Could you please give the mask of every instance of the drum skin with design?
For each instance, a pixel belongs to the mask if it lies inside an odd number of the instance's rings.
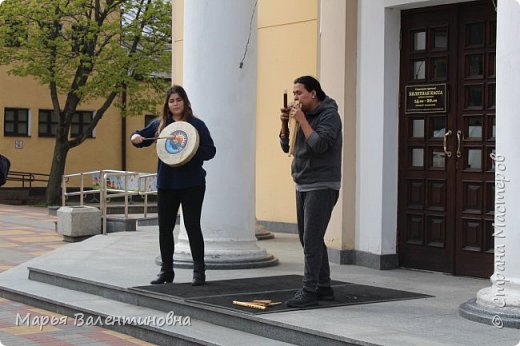
[[[176,167],[181,166],[190,161],[197,151],[199,144],[199,135],[197,130],[190,123],[183,121],[177,121],[170,124],[163,129],[159,135],[156,146],[157,155],[162,162],[172,167]]]

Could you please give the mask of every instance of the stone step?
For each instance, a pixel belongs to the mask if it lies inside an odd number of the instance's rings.
[[[111,215],[107,217],[107,233],[122,232],[131,232],[136,231],[138,227],[147,226],[158,226],[158,216],[155,214],[148,214],[145,218],[144,215],[134,214],[130,214],[128,218],[125,218],[124,215]],[[63,237],[64,241],[69,242],[76,242],[84,240],[91,236],[83,237],[70,237],[64,235]],[[56,232],[58,232],[58,222],[56,219],[54,222]],[[180,216],[177,216],[176,224],[179,224]]]
[[[148,226],[158,224],[158,219],[157,215],[149,214],[112,214],[102,217],[100,209],[90,206],[66,206],[61,207],[57,210],[56,231],[63,236],[65,241],[72,242],[80,241],[92,236],[102,233],[127,232],[135,232],[138,226],[142,226],[144,224]]]
[[[29,189],[5,188],[3,186],[0,190],[0,203],[4,204],[13,205],[26,205],[35,204],[41,202],[45,200],[45,195],[39,195],[38,193],[34,193]]]
[[[272,339],[280,342],[301,345],[318,345],[322,346],[335,345],[369,345],[364,342],[298,326],[270,320],[259,315],[251,315],[222,308],[189,302],[173,297],[168,297],[150,292],[132,288],[125,288],[59,273],[49,271],[29,266],[29,279],[44,284],[56,286],[62,289],[72,290],[95,295],[122,303],[131,304],[140,308],[147,308],[166,313],[172,311],[181,316],[189,316],[194,319],[222,327],[231,329],[259,337],[267,335]],[[249,339],[244,339],[241,344],[250,344]]]
[[[0,202],[1,204],[12,205],[25,205],[27,204],[27,200],[23,198],[12,198],[2,197],[1,199],[0,197]]]
[[[37,187],[26,188],[18,187],[9,187],[3,186],[0,190],[0,198],[5,197],[13,196],[22,197],[27,197],[32,196],[34,197],[45,198],[45,188]]]
[[[85,325],[94,325],[126,334],[157,345],[263,345],[274,346],[291,344],[271,339],[267,337],[247,333],[236,329],[228,328],[203,321],[188,315],[181,315],[180,310],[162,311],[106,298],[101,296],[63,288],[31,280],[25,279],[23,286],[5,282],[0,285],[0,296],[4,298],[30,305],[66,316],[68,318],[54,319],[54,325],[64,324],[80,326]],[[17,317],[18,325],[29,325],[34,326],[32,317],[28,314]],[[46,326],[53,326],[50,321]]]
[[[107,233],[117,232],[132,231],[136,231],[137,227],[142,226],[158,226],[158,218],[157,214],[147,214],[146,218],[143,214],[130,214],[126,218],[124,214],[108,214],[107,217]],[[179,215],[177,218],[177,224],[179,219]]]
[[[45,200],[45,189],[40,187],[25,188],[17,187],[7,187],[3,186],[0,190],[0,203],[4,204],[13,205],[26,205],[43,203]]]
[[[144,204],[140,203],[134,203],[128,205],[128,214],[144,214]],[[124,214],[124,204],[109,204],[107,207],[107,214]],[[147,214],[157,214],[157,206],[154,202],[148,205],[147,210]],[[49,215],[56,216],[57,214],[57,210],[62,206],[48,206]],[[95,207],[99,209],[100,207],[99,203],[87,203],[84,205]],[[66,206],[79,206],[79,203],[71,203]]]

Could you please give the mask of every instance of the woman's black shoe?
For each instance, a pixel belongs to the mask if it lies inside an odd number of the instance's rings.
[[[206,276],[205,278],[205,273],[198,273],[194,272],[193,277],[192,286],[201,286],[205,284]]]
[[[151,281],[150,283],[153,284],[157,284],[172,283],[174,278],[174,271],[172,270],[166,270],[168,271],[161,270],[161,271],[156,279]]]
[[[195,261],[194,266],[193,277],[192,286],[200,286],[204,285],[206,280],[205,271],[205,267],[204,263],[196,262]]]

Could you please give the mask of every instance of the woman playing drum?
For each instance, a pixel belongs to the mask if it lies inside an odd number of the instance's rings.
[[[192,285],[197,286],[205,284],[204,242],[200,224],[201,212],[205,191],[205,180],[206,172],[203,168],[203,162],[212,159],[216,153],[215,145],[209,131],[204,122],[194,116],[189,99],[183,87],[174,84],[167,92],[161,117],[152,122],[143,129],[133,132],[131,136],[131,141],[135,147],[143,147],[150,146],[166,127],[176,122],[186,122],[192,125],[198,133],[199,144],[190,160],[180,165],[169,165],[159,159],[157,171],[159,233],[159,241],[162,264],[158,276],[151,284],[173,283],[174,275],[173,264],[174,242],[173,232],[179,207],[182,204],[183,218],[189,240],[193,263],[193,278]]]

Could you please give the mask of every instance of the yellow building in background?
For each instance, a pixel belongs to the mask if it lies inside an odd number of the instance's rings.
[[[26,172],[42,174],[48,174],[51,166],[55,142],[55,138],[46,133],[47,129],[47,123],[43,118],[43,112],[52,109],[52,105],[48,87],[40,84],[35,79],[12,76],[8,74],[6,66],[0,66],[0,108],[2,115],[2,120],[0,124],[0,153],[8,158],[11,163],[11,171]],[[85,142],[69,151],[65,172],[67,174],[105,169],[122,170],[125,152],[122,141],[124,121],[116,107],[112,106],[107,111],[95,130],[93,138],[87,138]],[[155,172],[156,158],[155,151],[149,148],[137,152],[128,141],[126,149],[126,170],[149,172]],[[146,116],[126,117],[125,139],[127,142],[131,132],[144,126]],[[101,101],[79,105],[78,110],[87,114],[96,110],[101,105]],[[12,120],[12,113],[28,114],[27,123],[16,121],[14,126]],[[15,182],[8,182],[5,186],[20,186]],[[18,134],[12,134],[13,125],[15,130]]]
[[[288,91],[290,99],[294,77],[304,74],[315,75],[317,68],[318,0],[292,0],[288,1],[260,0],[258,4],[258,30],[257,133],[257,219],[290,224],[295,224],[295,212],[293,196],[293,183],[290,174],[290,158],[281,152],[277,138],[279,127],[279,109],[282,105],[284,90]],[[8,135],[5,130],[5,121],[0,122],[0,153],[11,160],[11,171],[47,174],[50,170],[55,141],[53,137],[40,135],[39,111],[52,109],[48,88],[31,78],[24,78],[8,75],[6,66],[0,66],[0,109],[5,120],[6,110],[28,110],[28,135]],[[127,141],[131,132],[145,126],[146,115],[122,118],[118,109],[112,106],[105,114],[95,130],[94,137],[69,151],[65,174],[107,169],[147,172],[155,172],[157,159],[154,147],[136,149]],[[182,84],[182,53],[183,1],[176,1],[173,18],[174,28],[173,82]],[[101,101],[79,106],[80,111],[93,112],[101,105]],[[6,186],[20,185],[10,181]],[[122,142],[126,140],[126,149]]]

